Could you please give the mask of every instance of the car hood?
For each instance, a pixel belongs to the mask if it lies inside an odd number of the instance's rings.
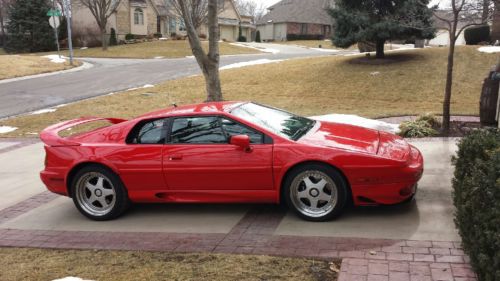
[[[318,124],[308,133],[297,142],[333,148],[335,148],[375,155],[396,160],[405,160],[411,150],[409,144],[400,137],[392,134],[352,125],[343,124],[328,122],[318,122]]]

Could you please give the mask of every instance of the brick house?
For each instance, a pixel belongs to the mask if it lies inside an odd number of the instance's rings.
[[[261,39],[265,41],[284,41],[291,37],[304,36],[323,38],[328,38],[332,36],[333,21],[327,11],[328,8],[333,7],[335,1],[329,0],[283,0],[268,8],[268,13],[263,16],[257,23],[257,28],[261,35]]]
[[[126,34],[132,34],[145,37],[151,37],[155,34],[160,34],[164,37],[170,37],[173,33],[186,35],[186,31],[182,18],[176,15],[169,1],[161,0],[122,0],[108,21],[107,32],[114,28],[119,40],[123,40]],[[233,0],[219,0],[219,26],[221,34],[221,39],[228,41],[236,41],[239,33],[239,27],[241,23],[243,36],[247,37],[250,41],[252,32],[255,30],[252,17],[242,16],[237,10]],[[72,19],[75,37],[82,43],[79,45],[92,45],[91,42],[100,41],[99,30],[94,17],[86,7],[76,4],[73,7],[73,15]],[[199,31],[200,34],[207,34],[207,28],[204,24]],[[77,4],[78,0],[72,0]]]

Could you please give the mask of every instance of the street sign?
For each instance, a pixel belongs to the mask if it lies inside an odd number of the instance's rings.
[[[52,28],[58,28],[60,24],[60,21],[58,16],[51,16],[49,19],[49,23]]]
[[[54,9],[52,9],[47,12],[47,16],[51,17],[53,16],[60,17],[62,15],[60,10]]]

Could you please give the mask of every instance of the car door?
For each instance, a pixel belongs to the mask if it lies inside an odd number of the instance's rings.
[[[129,192],[154,191],[160,191],[166,189],[165,181],[163,176],[162,163],[162,152],[165,144],[167,119],[163,118],[159,119],[144,120],[135,125],[127,137],[126,143],[116,154],[106,156],[116,164],[120,172],[120,176],[126,185]]]
[[[189,190],[269,190],[273,189],[272,164],[272,153],[273,147],[272,143],[265,143],[263,134],[226,117],[216,116],[175,117],[171,122],[167,142],[164,150],[163,170],[169,190]],[[229,136],[241,134],[250,135],[252,150],[245,150],[238,146],[229,144]]]

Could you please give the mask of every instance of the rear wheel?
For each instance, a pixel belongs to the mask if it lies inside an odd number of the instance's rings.
[[[293,169],[285,181],[284,194],[288,206],[294,210],[301,218],[312,221],[324,221],[329,220],[339,215],[346,204],[347,198],[347,187],[345,182],[341,175],[334,169],[325,165],[309,164]]]
[[[123,184],[116,174],[103,167],[95,165],[91,165],[83,168],[76,174],[72,182],[71,194],[75,205],[82,214],[91,219],[101,221],[113,219],[122,214],[129,207],[129,202],[127,194]]]

